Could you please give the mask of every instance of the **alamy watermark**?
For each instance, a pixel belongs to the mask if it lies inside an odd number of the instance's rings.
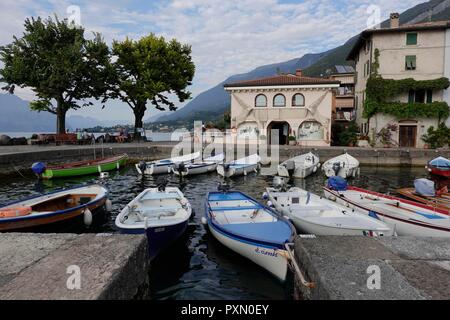
[[[377,265],[372,265],[367,268],[367,269],[366,273],[370,275],[367,280],[367,288],[370,290],[380,290],[381,288],[381,271],[379,266]]]
[[[72,290],[80,290],[81,288],[81,270],[79,266],[75,265],[71,265],[67,267],[67,269],[66,273],[70,275],[66,281],[66,285],[67,289]]]

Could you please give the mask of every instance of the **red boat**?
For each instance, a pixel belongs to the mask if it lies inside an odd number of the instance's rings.
[[[431,174],[443,177],[450,178],[450,160],[447,159],[443,157],[439,157],[435,159],[430,161],[429,161],[426,167],[426,168]]]

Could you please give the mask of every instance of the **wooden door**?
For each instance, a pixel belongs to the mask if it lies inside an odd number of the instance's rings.
[[[399,129],[399,146],[402,147],[415,147],[416,145],[417,126],[400,126]]]

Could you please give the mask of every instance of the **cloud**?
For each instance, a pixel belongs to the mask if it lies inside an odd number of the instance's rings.
[[[129,37],[136,39],[151,32],[191,44],[196,68],[196,75],[191,90],[197,94],[215,85],[231,75],[245,72],[262,65],[298,58],[307,53],[320,52],[336,47],[365,28],[368,17],[366,10],[369,5],[379,5],[383,20],[393,11],[402,11],[421,2],[420,0],[406,0],[394,2],[390,0],[352,0],[348,1],[322,0],[287,1],[279,0],[246,0],[234,1],[212,0],[163,0],[159,1],[115,0],[81,1],[51,0],[3,0],[0,15],[0,45],[11,41],[12,34],[21,34],[24,17],[32,15],[50,16],[56,13],[60,16],[65,16],[68,5],[78,5],[81,10],[81,21],[88,31],[101,32],[107,41]],[[132,118],[131,113],[119,103],[114,103],[113,111],[108,113],[108,117],[123,117]],[[91,108],[89,116],[99,115],[99,108]]]

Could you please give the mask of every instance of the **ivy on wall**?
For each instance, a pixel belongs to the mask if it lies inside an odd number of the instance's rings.
[[[378,113],[383,113],[392,115],[398,118],[425,117],[435,117],[442,119],[449,117],[449,107],[446,102],[416,103],[388,102],[389,100],[402,93],[406,93],[410,90],[440,90],[447,89],[450,85],[450,80],[444,77],[431,80],[415,80],[411,78],[398,80],[382,78],[378,73],[379,65],[379,50],[375,48],[374,57],[374,61],[372,64],[371,74],[367,82],[366,91],[366,96],[363,115],[366,119]]]

